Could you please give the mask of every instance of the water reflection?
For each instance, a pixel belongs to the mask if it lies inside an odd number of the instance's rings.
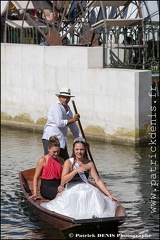
[[[127,221],[121,226],[119,228],[120,239],[148,239],[158,239],[159,228],[158,217],[158,188],[154,191],[155,187],[151,187],[151,173],[150,175],[151,163],[149,158],[150,152],[149,147],[137,148],[127,147],[105,144],[89,141],[93,158],[102,179],[108,187],[112,194],[116,196],[125,208],[128,216]],[[19,185],[19,171],[34,167],[35,167],[37,161],[43,154],[43,150],[41,140],[41,135],[33,132],[29,132],[18,130],[14,130],[2,128],[1,140],[2,144],[1,151],[1,173],[2,177],[1,184],[1,239],[8,239],[64,239],[64,235],[60,232],[40,219],[26,204]],[[151,213],[151,201],[152,193],[156,193],[155,198],[155,212]],[[69,151],[71,154],[72,139],[68,141],[69,147]],[[157,160],[157,169],[159,169],[158,162]]]

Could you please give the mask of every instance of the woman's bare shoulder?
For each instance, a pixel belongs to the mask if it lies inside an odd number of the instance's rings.
[[[41,164],[41,165],[46,163],[46,159],[44,155],[43,157],[42,157],[38,160],[37,164]]]

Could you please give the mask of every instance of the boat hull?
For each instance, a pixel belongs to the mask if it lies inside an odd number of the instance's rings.
[[[119,211],[118,215],[114,217],[86,219],[81,219],[79,220],[62,215],[52,211],[50,211],[40,206],[40,203],[44,202],[49,201],[41,197],[40,192],[40,179],[39,177],[38,186],[38,196],[36,200],[30,199],[29,198],[30,195],[32,195],[33,189],[33,178],[35,170],[35,168],[33,168],[20,172],[19,175],[19,179],[22,191],[28,202],[33,209],[39,216],[42,219],[47,222],[55,228],[56,228],[62,231],[72,229],[78,229],[82,228],[84,229],[86,228],[88,232],[91,228],[93,232],[93,229],[108,228],[117,228],[124,223],[127,216],[125,211],[121,205],[120,203]]]

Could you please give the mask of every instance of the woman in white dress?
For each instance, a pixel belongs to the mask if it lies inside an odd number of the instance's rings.
[[[82,138],[79,137],[74,140],[73,145],[73,156],[64,162],[64,165],[61,178],[61,185],[65,185],[64,191],[58,195],[55,199],[45,203],[42,203],[41,206],[47,209],[66,216],[72,217],[76,219],[87,219],[92,218],[113,217],[115,216],[117,205],[118,207],[117,198],[113,197],[100,178],[97,173],[95,166],[93,162],[87,159],[86,154],[86,141]],[[89,174],[94,179],[95,184],[88,180]]]

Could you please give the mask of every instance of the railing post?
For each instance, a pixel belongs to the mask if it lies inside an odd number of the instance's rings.
[[[105,27],[103,27],[103,67],[104,69],[106,64],[105,61],[106,57],[105,50],[106,41],[105,32]]]

